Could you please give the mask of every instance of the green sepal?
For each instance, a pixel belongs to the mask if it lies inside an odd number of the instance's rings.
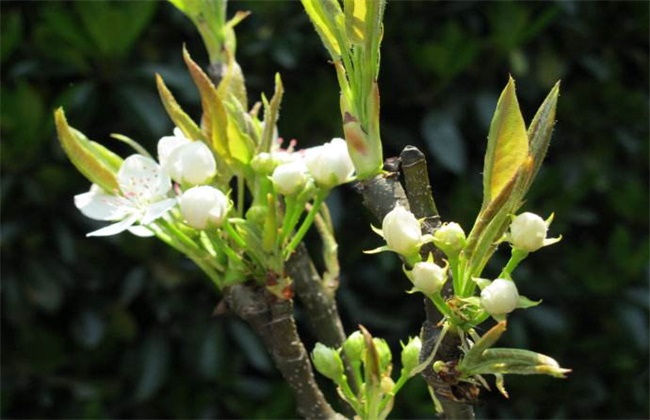
[[[158,74],[156,74],[156,83],[161,101],[170,118],[174,123],[183,133],[189,140],[205,140],[202,132],[198,125],[185,113],[176,100],[171,92],[167,87],[162,77]]]
[[[542,300],[534,301],[529,299],[529,298],[520,295],[519,298],[517,308],[524,309],[525,309],[537,306],[542,303]]]
[[[58,108],[54,113],[56,127],[59,140],[67,156],[80,173],[92,183],[96,184],[109,193],[119,190],[119,186],[116,175],[122,165],[123,159],[100,144],[90,140],[82,133],[69,126],[62,108]]]

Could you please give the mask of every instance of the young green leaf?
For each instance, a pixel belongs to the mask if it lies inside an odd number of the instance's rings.
[[[530,186],[540,168],[548,149],[555,121],[556,109],[559,94],[560,84],[559,80],[551,90],[538,110],[531,123],[528,129],[527,135],[529,140],[530,153],[533,158],[533,169],[527,186]]]
[[[271,144],[277,120],[279,116],[279,109],[284,92],[284,88],[279,74],[276,74],[275,79],[275,90],[270,102],[264,101],[264,127],[262,135],[262,139],[258,147],[257,152],[269,152],[271,148]]]
[[[86,138],[82,133],[69,126],[62,108],[58,108],[55,112],[55,122],[59,140],[66,154],[75,167],[91,182],[98,185],[108,192],[118,190],[119,186],[116,178],[116,174],[120,167],[122,162],[121,158],[103,146]]]
[[[193,61],[185,48],[183,50],[183,56],[190,73],[199,91],[203,110],[203,130],[207,139],[209,144],[218,156],[227,162],[231,161],[230,152],[228,148],[227,131],[227,126],[228,120],[226,111],[221,99],[218,94],[217,90],[209,78],[197,64]]]
[[[204,137],[200,129],[197,125],[182,109],[174,97],[165,84],[163,78],[158,74],[156,74],[156,81],[161,101],[170,118],[174,123],[183,133],[188,139],[195,140],[202,140]]]
[[[336,33],[340,31],[336,24],[337,16],[342,15],[343,13],[337,0],[301,0],[304,7],[324,45],[333,59],[336,60],[342,55],[342,46],[340,46],[338,40],[341,35]]]
[[[528,139],[524,121],[520,111],[515,92],[515,81],[510,77],[508,83],[499,98],[494,116],[489,130],[487,151],[485,156],[484,171],[484,193],[482,210],[486,208],[490,203],[513,179],[528,156]]]

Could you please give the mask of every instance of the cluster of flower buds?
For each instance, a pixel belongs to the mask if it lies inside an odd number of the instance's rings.
[[[412,337],[406,344],[402,344],[401,360],[402,366],[399,379],[395,382],[391,377],[392,367],[392,355],[389,345],[384,339],[374,338],[363,327],[360,331],[356,331],[349,336],[340,347],[336,349],[317,343],[311,355],[314,366],[321,374],[330,379],[339,387],[339,393],[350,405],[360,418],[384,418],[391,408],[394,397],[410,377],[416,375],[419,364],[419,357],[422,345],[419,337]],[[362,382],[356,384],[356,393],[350,385],[344,366],[342,355],[343,353],[350,369],[354,375],[354,380]]]
[[[334,138],[329,142],[319,146],[293,152],[293,145],[287,150],[280,150],[269,153],[261,153],[253,159],[252,166],[260,173],[270,175],[276,192],[286,196],[298,195],[313,184],[326,191],[353,179],[354,167],[344,140],[340,138]]]

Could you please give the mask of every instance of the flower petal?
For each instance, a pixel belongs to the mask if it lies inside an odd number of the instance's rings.
[[[131,203],[122,197],[112,195],[104,193],[102,189],[91,187],[90,192],[75,195],[74,200],[75,206],[87,217],[97,220],[119,220],[123,218],[131,212]]]
[[[138,218],[138,214],[131,214],[126,218],[118,222],[97,230],[89,233],[85,236],[108,236],[117,234],[122,232],[132,226],[136,222]]]
[[[140,237],[151,237],[155,235],[150,229],[145,226],[139,225],[134,225],[130,227],[129,226],[128,231],[134,235]]]
[[[164,214],[177,204],[177,199],[165,199],[165,200],[157,202],[147,206],[145,213],[140,220],[143,225],[147,225]]]
[[[139,204],[147,204],[164,197],[171,188],[171,181],[169,177],[163,173],[161,168],[153,159],[140,155],[130,155],[124,162],[118,173],[118,181],[121,190],[125,197]]]

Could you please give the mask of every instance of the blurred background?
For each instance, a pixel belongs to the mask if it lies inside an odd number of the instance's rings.
[[[109,133],[125,133],[153,151],[159,138],[173,128],[158,100],[153,74],[158,71],[190,114],[198,118],[199,97],[183,67],[181,53],[183,42],[198,62],[208,64],[200,38],[187,19],[166,2],[1,2],[1,123],[2,272],[1,297],[2,355],[0,415],[4,418],[285,418],[295,416],[292,397],[259,341],[242,321],[230,315],[212,316],[220,295],[192,264],[158,242],[125,234],[106,238],[85,238],[97,225],[74,209],[73,195],[87,191],[88,183],[67,160],[55,139],[52,112],[64,105],[70,125],[124,155],[128,152]],[[489,124],[496,101],[510,74],[516,79],[523,116],[529,121],[556,80],[563,80],[556,129],[546,163],[531,190],[523,210],[557,215],[549,234],[564,236],[563,242],[533,254],[515,273],[521,293],[545,304],[513,314],[500,345],[524,347],[550,355],[573,371],[567,380],[538,377],[506,377],[510,400],[486,391],[476,409],[479,418],[648,418],[649,290],[648,240],[649,2],[480,2],[392,1],[387,5],[381,69],[382,127],[386,156],[397,155],[406,144],[416,145],[427,153],[432,186],[443,219],[458,221],[469,231],[481,201],[481,168]],[[305,148],[341,135],[336,76],[299,2],[232,1],[228,11],[249,10],[254,13],[238,26],[238,59],[246,75],[251,99],[272,95],[273,74],[280,71],[286,88],[279,126],[281,135]],[[343,274],[338,298],[348,333],[360,323],[398,349],[399,340],[418,333],[423,317],[421,298],[403,292],[409,287],[393,254],[365,255],[361,251],[377,247],[381,240],[368,229],[371,218],[350,186],[338,189],[329,202],[338,227]],[[432,407],[423,381],[418,376],[399,395],[392,418],[433,418]],[[314,342],[298,306],[298,320],[309,349]],[[502,264],[509,254],[504,246],[494,259]]]

